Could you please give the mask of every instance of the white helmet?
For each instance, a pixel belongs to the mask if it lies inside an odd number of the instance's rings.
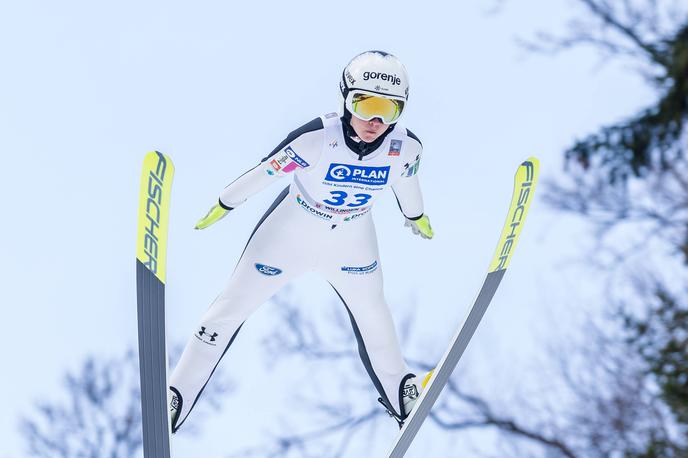
[[[369,120],[375,117],[381,118],[385,124],[393,124],[398,120],[402,113],[408,97],[409,87],[408,76],[405,68],[398,58],[391,54],[381,51],[368,51],[355,56],[344,69],[340,86],[341,94],[343,98],[345,110],[363,120]]]

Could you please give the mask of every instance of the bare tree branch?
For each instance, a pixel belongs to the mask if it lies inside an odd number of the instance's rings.
[[[19,427],[27,445],[28,453],[32,456],[50,458],[72,458],[78,456],[94,458],[122,458],[139,457],[142,445],[139,375],[138,359],[134,351],[127,351],[123,357],[110,359],[88,357],[78,372],[70,372],[65,375],[64,383],[66,399],[60,401],[42,402],[36,405],[36,410],[21,419]],[[211,407],[215,409],[220,405],[219,399],[233,388],[224,375],[218,374],[204,392],[203,403],[198,405],[201,412]],[[195,427],[184,428],[183,434],[193,434],[198,432],[200,423],[195,421]],[[170,353],[172,359],[177,359],[180,353],[181,346],[176,346]]]

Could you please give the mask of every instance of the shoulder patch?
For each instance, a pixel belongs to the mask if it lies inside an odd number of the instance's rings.
[[[409,177],[414,176],[418,172],[420,161],[420,155],[416,155],[414,159],[404,165],[404,169],[401,176]]]
[[[402,140],[396,139],[391,139],[388,154],[388,156],[399,156],[400,154],[401,148],[403,143]]]
[[[413,139],[416,140],[422,147],[422,143],[418,137],[408,129],[406,129],[407,135],[408,136]]]
[[[324,128],[322,118],[317,117],[293,131],[274,149],[267,156],[260,161],[265,162],[284,148],[290,143],[302,135],[306,133],[315,131],[320,130]]]

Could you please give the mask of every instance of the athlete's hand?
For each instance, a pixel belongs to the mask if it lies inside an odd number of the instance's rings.
[[[407,218],[405,224],[406,227],[411,227],[413,233],[420,236],[425,239],[433,239],[434,233],[430,224],[429,218],[427,215],[423,215],[422,217],[416,220],[411,220]]]
[[[204,229],[218,221],[224,217],[230,211],[217,204],[209,210],[206,216],[205,216],[198,221],[195,227],[196,230]]]

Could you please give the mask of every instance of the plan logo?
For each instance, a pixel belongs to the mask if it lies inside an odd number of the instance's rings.
[[[357,183],[371,185],[382,185],[387,184],[390,166],[378,167],[369,167],[356,165],[332,163],[329,168],[325,179],[326,181],[344,183]]]
[[[256,263],[255,266],[258,271],[259,272],[264,275],[269,276],[274,276],[278,275],[282,273],[282,270],[278,268],[258,263]]]
[[[207,344],[212,346],[216,346],[216,338],[220,335],[216,332],[211,332],[213,333],[208,332],[206,327],[202,326],[198,332],[197,331],[196,337],[203,342]]]

